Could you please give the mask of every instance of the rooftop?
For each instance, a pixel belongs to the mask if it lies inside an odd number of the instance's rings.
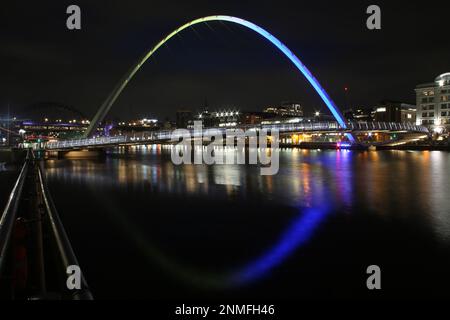
[[[450,85],[450,72],[448,72],[440,75],[435,78],[434,82],[425,83],[417,85],[416,87],[417,89],[426,88],[430,88],[438,86],[449,85]]]

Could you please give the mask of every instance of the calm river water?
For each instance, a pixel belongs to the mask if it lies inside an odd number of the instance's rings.
[[[46,162],[46,171],[52,194],[82,268],[96,298],[145,298],[168,299],[207,298],[256,298],[281,299],[318,298],[362,298],[449,297],[450,273],[450,154],[446,152],[390,151],[367,152],[353,151],[283,149],[280,153],[280,170],[276,176],[261,176],[256,165],[172,165],[169,146],[138,147],[127,153],[116,151],[101,160],[50,160]],[[375,292],[366,289],[366,268],[373,264],[380,266],[382,290]]]

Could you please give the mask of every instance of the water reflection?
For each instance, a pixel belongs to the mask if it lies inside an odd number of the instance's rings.
[[[366,152],[285,149],[280,152],[280,173],[274,176],[260,176],[258,166],[232,165],[188,165],[174,166],[170,161],[170,148],[164,146],[157,145],[146,148],[136,149],[134,154],[140,156],[133,158],[107,158],[105,162],[82,160],[47,161],[47,174],[49,178],[77,184],[92,184],[98,187],[103,186],[129,188],[145,187],[163,192],[209,196],[212,192],[217,197],[226,197],[238,192],[242,196],[249,192],[265,198],[298,206],[310,207],[325,202],[330,202],[337,206],[354,207],[356,203],[363,203],[368,208],[381,215],[400,215],[413,214],[428,215],[439,234],[447,238],[450,233],[450,199],[447,195],[450,185],[450,155],[445,152],[414,151]],[[225,187],[225,191],[215,192],[217,184]]]
[[[297,205],[311,206],[315,203],[321,203],[328,196],[324,194],[325,181],[318,176],[325,175],[330,177],[332,168],[322,168],[320,164],[304,163],[300,160],[293,157],[294,161],[289,160],[289,167],[283,169],[283,173],[275,176],[261,176],[258,165],[184,165],[176,166],[172,164],[168,158],[159,158],[158,149],[145,149],[141,154],[144,158],[108,158],[104,161],[80,160],[48,160],[47,165],[47,174],[49,179],[55,179],[72,184],[92,184],[97,186],[112,187],[141,188],[144,184],[149,189],[157,189],[161,192],[187,194],[198,194],[207,195],[213,193],[218,196],[223,197],[231,196],[237,189],[243,197],[248,191],[268,199],[281,200]],[[217,193],[213,186],[224,186],[226,193]],[[290,151],[282,156],[289,156]],[[297,154],[299,150],[295,150],[293,154]],[[323,170],[329,172],[324,174]]]
[[[450,155],[445,152],[413,151],[367,152],[284,149],[280,151],[280,172],[273,176],[260,176],[258,165],[173,165],[170,160],[170,147],[156,145],[145,148],[138,148],[124,157],[109,157],[104,161],[74,160],[51,160],[47,162],[47,174],[50,179],[56,179],[71,184],[89,184],[98,187],[123,188],[144,188],[164,193],[210,196],[225,198],[238,194],[241,198],[250,195],[295,206],[310,207],[328,202],[334,208],[345,208],[349,212],[363,206],[380,215],[420,215],[424,219],[430,219],[440,236],[447,238],[450,233],[450,198],[447,194],[450,189]]]
[[[228,276],[226,280],[228,284],[235,285],[240,285],[257,280],[271,272],[273,268],[280,264],[291,254],[312,238],[315,231],[330,209],[325,206],[310,208],[304,208],[298,218],[292,221],[288,229],[283,231],[279,240],[272,247],[267,249],[263,255],[251,261]]]
[[[121,212],[116,206],[105,198],[105,205],[108,209],[110,218],[129,236],[134,243],[150,262],[158,264],[164,271],[186,282],[199,287],[220,289],[244,286],[270,274],[273,269],[284,262],[289,256],[312,238],[316,230],[329,212],[329,208],[323,205],[319,207],[309,208],[301,208],[286,230],[281,230],[280,235],[272,245],[264,249],[263,254],[252,258],[244,264],[232,266],[231,271],[229,266],[223,266],[214,270],[210,270],[184,263],[179,259],[164,252],[149,240],[141,229]]]
[[[132,237],[135,244],[150,260],[159,264],[171,272],[191,282],[221,285],[242,284],[264,276],[287,257],[320,234],[319,227],[332,213],[354,216],[363,215],[372,215],[382,219],[393,219],[428,227],[432,236],[445,243],[450,241],[450,198],[446,195],[450,189],[450,154],[443,152],[411,152],[403,151],[369,152],[284,149],[280,150],[280,169],[278,175],[261,177],[258,165],[173,165],[170,159],[170,146],[152,146],[128,151],[121,150],[101,161],[81,160],[55,160],[47,162],[47,175],[50,182],[70,188],[74,186],[87,187],[86,192],[95,195],[100,203],[120,227]],[[160,196],[171,195],[173,199],[187,197],[200,201],[224,201],[244,204],[253,199],[258,199],[261,203],[288,206],[295,209],[297,213],[290,217],[284,228],[279,229],[276,236],[254,231],[264,245],[263,250],[254,250],[245,257],[247,262],[223,266],[223,272],[211,272],[194,263],[187,264],[173,255],[166,253],[150,240],[145,231],[147,225],[136,221],[120,205],[117,200],[107,196],[113,193],[138,202],[149,197],[155,199]],[[284,211],[269,211],[261,213],[261,218],[276,221],[283,218]],[[207,235],[191,235],[186,230],[182,241],[189,243],[193,238],[204,237],[204,241],[210,241]],[[212,221],[220,219],[211,209]],[[243,247],[242,243],[237,242],[231,245]],[[231,149],[225,152],[237,152]],[[156,208],[151,214],[157,214]]]

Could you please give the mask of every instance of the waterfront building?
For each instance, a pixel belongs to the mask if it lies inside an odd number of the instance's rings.
[[[417,115],[416,124],[421,125],[425,125],[437,132],[450,129],[450,72],[447,72],[440,75],[432,82],[417,85],[415,90],[416,94],[417,110]]]
[[[369,122],[374,121],[375,113],[375,108],[369,107],[354,107],[356,108],[349,109],[344,111],[344,115],[347,120],[355,121],[360,122]]]
[[[383,122],[412,123],[416,123],[416,106],[408,103],[388,100],[384,100],[379,103],[375,109],[374,117],[375,121]]]
[[[241,115],[240,120],[241,124],[246,125],[254,125],[261,124],[264,120],[268,118],[268,114],[264,112],[243,112]],[[270,114],[270,117],[272,118],[276,115],[274,114]]]
[[[278,116],[302,117],[303,115],[303,110],[302,106],[298,103],[292,102],[284,102],[278,107],[268,107],[264,109],[264,113],[274,114]]]
[[[179,128],[187,128],[189,124],[193,119],[193,114],[191,110],[177,110],[176,113],[176,127]]]
[[[109,131],[104,133],[106,135],[112,136],[117,135],[128,135],[136,133],[148,132],[157,130],[162,129],[162,125],[157,119],[151,118],[144,118],[142,119],[133,120],[127,121],[119,121],[111,126],[105,125],[105,129],[109,127]]]
[[[201,120],[204,127],[234,127],[241,123],[240,122],[241,113],[237,110],[233,108],[228,109],[220,110],[211,112],[204,110],[197,115],[196,120]]]

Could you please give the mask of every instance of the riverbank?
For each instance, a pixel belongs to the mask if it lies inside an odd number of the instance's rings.
[[[438,145],[400,145],[396,146],[377,146],[377,150],[401,150],[420,151],[450,151],[450,146]]]

